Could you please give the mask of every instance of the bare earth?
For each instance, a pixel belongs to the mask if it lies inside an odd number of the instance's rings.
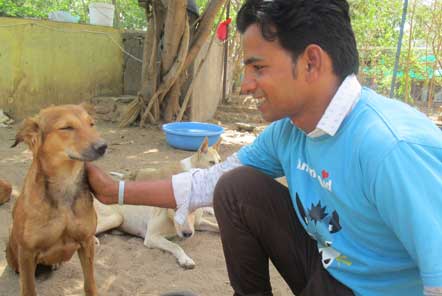
[[[99,236],[101,246],[96,250],[95,265],[95,274],[100,295],[158,295],[162,293],[179,290],[187,290],[202,295],[232,295],[233,293],[229,283],[220,239],[218,234],[199,232],[192,238],[178,243],[196,263],[196,268],[192,270],[184,270],[178,266],[173,256],[160,250],[152,250],[144,247],[142,238],[107,233]],[[115,124],[99,122],[97,127],[109,144],[109,148],[104,158],[95,163],[107,170],[125,173],[144,167],[157,168],[167,167],[188,156],[191,152],[176,150],[167,145],[163,134],[159,127],[154,126],[143,129],[133,127],[120,130]],[[16,148],[9,148],[13,142],[18,125],[13,125],[12,128],[0,128],[0,177],[9,181],[16,190],[20,190],[26,172],[31,162],[31,154],[22,143]],[[65,263],[57,270],[49,274],[37,278],[37,294],[43,296],[68,295],[83,295],[83,277],[78,257],[75,255],[70,261]],[[15,198],[0,207],[0,296],[19,295],[19,277],[7,266],[4,252],[11,223],[11,211]],[[224,158],[255,138],[253,133],[235,131],[232,121],[237,120],[233,115],[229,123],[216,121],[226,128],[220,153]],[[290,290],[272,266],[271,273],[274,295],[291,295]],[[247,116],[239,114],[238,118],[245,120]]]

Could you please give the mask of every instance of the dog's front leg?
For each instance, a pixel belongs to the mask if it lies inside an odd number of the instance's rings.
[[[195,267],[195,263],[184,251],[180,246],[168,240],[160,235],[151,235],[147,234],[144,241],[144,245],[149,248],[155,248],[163,250],[169,252],[174,255],[177,259],[180,266],[186,269],[192,269]]]
[[[20,285],[21,296],[36,296],[35,280],[36,260],[36,254],[32,251],[26,249],[22,247],[19,247],[18,254],[19,267]]]
[[[84,278],[84,288],[86,296],[96,296],[97,294],[96,284],[94,274],[94,263],[95,241],[94,236],[90,236],[86,241],[81,242],[81,246],[78,252],[83,272]]]
[[[204,218],[201,218],[195,226],[195,229],[199,231],[204,231],[219,232],[219,227],[217,223],[215,222],[210,221]]]

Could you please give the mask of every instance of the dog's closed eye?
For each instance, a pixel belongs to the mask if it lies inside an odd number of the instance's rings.
[[[74,127],[72,126],[65,126],[58,129],[62,130],[74,130]]]

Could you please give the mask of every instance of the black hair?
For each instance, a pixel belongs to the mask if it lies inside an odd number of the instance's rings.
[[[240,33],[244,33],[250,25],[256,24],[260,27],[263,38],[269,41],[278,40],[282,47],[290,52],[294,63],[309,44],[317,44],[329,55],[332,61],[334,73],[343,80],[348,75],[353,73],[357,74],[359,66],[358,54],[355,37],[351,25],[349,13],[349,6],[346,0],[246,0],[237,15],[237,28]]]

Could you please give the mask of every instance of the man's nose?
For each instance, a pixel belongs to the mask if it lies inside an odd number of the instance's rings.
[[[240,94],[253,94],[256,88],[256,80],[250,75],[245,75],[241,83],[241,89]]]

